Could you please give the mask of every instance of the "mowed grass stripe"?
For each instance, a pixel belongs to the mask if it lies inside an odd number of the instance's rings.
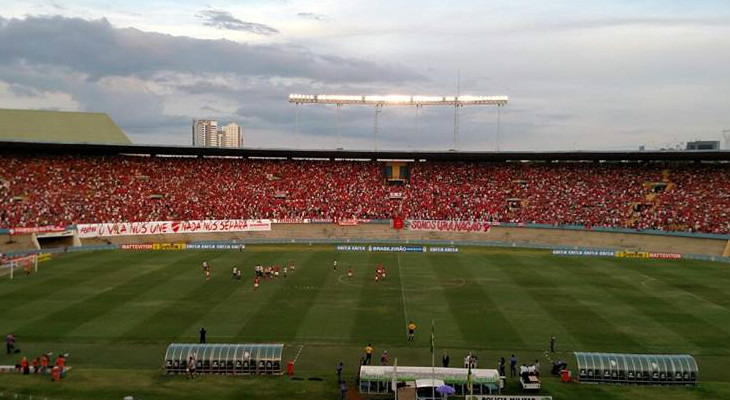
[[[74,296],[74,302],[45,316],[43,320],[39,320],[22,328],[23,334],[32,337],[53,337],[58,340],[65,336],[79,326],[105,313],[111,309],[121,306],[129,300],[155,287],[163,278],[165,269],[175,268],[174,264],[157,263],[157,260],[167,258],[162,253],[136,253],[131,259],[119,259],[114,264],[123,264],[125,268],[116,270],[122,276],[109,283],[99,277],[98,282],[105,282],[104,285],[94,286],[94,293],[87,296]],[[145,269],[135,268],[134,261],[153,264],[154,267]],[[114,286],[105,286],[110,283]]]
[[[461,278],[453,276],[445,280],[439,278],[436,271],[452,264],[456,256],[449,254],[430,255],[414,253],[400,255],[400,261],[403,271],[406,306],[409,320],[413,320],[419,328],[414,340],[415,344],[425,347],[430,347],[430,339],[431,319],[435,320],[438,347],[463,347],[466,341],[451,307],[445,288],[459,288],[465,283]],[[403,337],[407,335],[404,329]]]
[[[206,281],[204,274],[201,267],[203,261],[209,261],[214,275],[224,274],[228,271],[224,262],[219,262],[225,257],[225,253],[215,252],[196,253],[168,267],[169,268],[177,268],[177,274],[183,274],[190,279],[185,285],[181,284],[178,289],[178,293],[186,293],[175,300],[168,302],[156,312],[130,328],[119,331],[123,333],[117,338],[141,342],[174,341],[189,325],[194,324],[216,304],[223,301],[234,288],[234,285],[222,288],[211,281]],[[157,286],[160,282],[154,282],[153,285]]]
[[[371,268],[363,263],[363,255],[353,252],[338,252],[333,254],[338,261],[338,268],[336,272],[330,267],[324,278],[323,289],[319,291],[301,324],[295,338],[295,342],[308,343],[346,343],[350,342],[349,334],[354,323],[354,312],[359,301],[359,297],[362,290],[362,282],[356,283],[355,276],[361,278],[367,275]],[[347,278],[347,269],[353,269],[353,278]]]
[[[0,304],[4,304],[0,311],[0,317],[16,306],[55,295],[66,288],[84,286],[87,281],[97,278],[102,275],[114,272],[116,268],[121,268],[130,260],[120,252],[111,253],[95,252],[86,254],[71,254],[39,265],[39,272],[29,277],[22,275],[13,280],[7,279],[0,280],[0,288],[2,292],[0,296]],[[79,258],[84,255],[88,258]]]
[[[211,342],[231,342],[240,329],[242,322],[251,312],[250,304],[255,297],[262,293],[255,293],[253,288],[254,266],[261,258],[261,253],[253,251],[246,251],[242,252],[229,252],[215,262],[223,267],[215,269],[211,283],[220,290],[227,291],[227,297],[223,300],[215,298],[208,311],[196,321],[192,321],[182,333],[177,337],[177,341],[188,342],[198,342],[200,327],[205,327],[208,332],[207,339]],[[231,278],[232,269],[234,265],[243,270],[241,281]],[[184,295],[176,297],[173,301],[184,300],[189,291],[184,291]],[[212,299],[205,299],[206,302]]]
[[[84,337],[113,338],[118,341],[119,336],[125,334],[128,327],[135,326],[151,316],[161,308],[187,294],[188,288],[199,283],[203,276],[198,257],[190,258],[177,257],[168,261],[172,263],[177,263],[178,268],[164,271],[163,275],[159,276],[159,283],[154,289],[141,294],[125,303],[82,325],[69,334]],[[219,256],[213,268],[213,283],[228,277],[229,271],[225,270],[224,263],[235,253],[229,252],[225,254],[220,252],[209,256]],[[119,321],[125,321],[125,329],[119,329]],[[185,253],[177,253],[179,254],[189,256]]]
[[[435,271],[440,280],[444,282],[453,279],[460,279],[464,282],[463,286],[444,287],[444,294],[460,331],[469,344],[483,348],[485,344],[491,348],[523,348],[525,344],[517,329],[513,326],[510,320],[499,310],[498,303],[503,299],[493,298],[491,293],[478,283],[477,278],[473,269],[466,267],[464,260],[472,260],[472,264],[476,263],[475,259],[462,256],[452,257],[451,263],[438,266]]]
[[[565,286],[560,277],[545,273],[543,269],[550,258],[545,258],[542,263],[533,266],[520,257],[510,256],[509,266],[501,266],[502,270],[513,278],[512,279],[538,303],[542,305],[543,309],[553,318],[563,325],[582,345],[581,349],[593,351],[628,350],[643,350],[643,345],[624,333],[615,329],[614,325],[605,319],[598,311],[594,311],[592,307],[584,305],[571,291],[577,289],[572,286]],[[550,331],[545,333],[550,336]]]
[[[119,283],[133,278],[133,274],[127,272],[126,267],[131,260],[121,256],[103,265],[95,264],[91,267],[85,266],[78,269],[77,274],[63,274],[57,282],[49,282],[36,290],[40,289],[45,291],[33,297],[34,292],[29,292],[17,300],[23,300],[22,305],[5,299],[1,303],[8,306],[0,307],[3,311],[3,320],[6,327],[14,326],[16,331],[22,330],[32,340],[43,340],[48,329],[54,327],[52,323],[47,326],[41,322],[56,315],[70,306],[107,290]],[[35,330],[33,325],[37,322],[41,325],[42,330]],[[72,270],[76,267],[68,266],[67,270]]]
[[[511,322],[513,326],[519,327],[519,332],[525,343],[525,349],[513,349],[517,350],[546,350],[549,345],[549,336],[553,334],[560,339],[560,348],[577,348],[580,343],[559,321],[553,318],[543,309],[543,305],[537,302],[528,292],[524,291],[512,277],[504,271],[502,267],[509,267],[510,261],[501,256],[484,257],[475,264],[479,270],[475,273],[480,277],[475,280],[492,294],[494,298],[500,299],[500,307],[504,314]]]
[[[236,337],[251,342],[266,341],[289,342],[295,339],[299,327],[303,322],[307,312],[313,304],[317,294],[321,290],[326,274],[330,271],[333,252],[318,252],[308,253],[303,260],[295,260],[296,269],[294,278],[285,285],[278,284],[281,282],[263,282],[259,291],[274,291],[275,293],[265,302],[252,303],[250,307],[256,307],[256,311],[245,325],[241,328]],[[282,266],[288,260],[283,256],[276,261]]]
[[[243,290],[238,293],[243,301],[238,309],[225,316],[225,332],[230,332],[232,342],[239,343],[247,343],[257,340],[247,336],[251,329],[247,326],[260,310],[276,297],[293,289],[298,281],[297,276],[307,273],[300,271],[306,270],[304,263],[311,256],[304,252],[295,251],[289,252],[256,251],[250,261],[254,265],[259,263],[265,266],[279,263],[289,265],[289,261],[295,261],[295,273],[289,273],[287,278],[281,282],[261,280],[261,287],[257,290],[253,290],[253,281],[254,273],[253,268],[248,269],[249,273],[245,279],[251,290]]]
[[[726,265],[722,265],[725,269],[725,277],[714,276],[713,279],[707,279],[706,273],[710,272],[711,267],[706,265],[683,266],[674,261],[657,261],[652,260],[646,265],[640,265],[635,262],[626,263],[625,267],[632,270],[656,279],[666,285],[685,292],[690,293],[696,297],[724,308],[726,311],[730,312],[730,296],[723,290],[730,286],[730,282],[727,278],[730,274],[730,268]],[[703,277],[702,282],[698,281],[697,277]]]
[[[243,276],[241,281],[230,279],[230,270],[223,282],[215,281],[227,286],[233,286],[234,290],[225,301],[219,303],[213,308],[195,325],[189,326],[180,339],[186,341],[197,340],[199,326],[205,326],[208,331],[209,340],[217,342],[251,342],[250,338],[238,336],[241,331],[254,315],[272,299],[294,286],[297,273],[288,273],[287,279],[283,277],[283,267],[289,265],[289,261],[293,260],[297,269],[301,269],[303,261],[308,257],[307,253],[293,252],[263,252],[254,250],[246,251],[247,255],[244,263],[237,266],[244,268]],[[259,263],[263,265],[278,265],[280,269],[280,278],[261,282],[261,287],[254,291],[253,282],[255,276],[254,266]]]
[[[363,347],[369,343],[373,343],[376,348],[404,343],[406,338],[404,333],[406,328],[404,318],[401,289],[402,285],[398,271],[398,262],[395,254],[379,253],[374,253],[369,257],[373,267],[357,280],[363,282],[363,289],[356,310],[352,333],[352,339]],[[385,281],[375,284],[374,279],[375,265],[381,262],[387,272]]]
[[[635,301],[635,298],[648,296],[643,288],[627,284],[624,280],[627,271],[622,269],[615,260],[609,260],[581,258],[572,258],[567,260],[553,262],[552,264],[562,269],[565,276],[569,276],[571,280],[571,286],[580,287],[593,293],[597,302],[601,304],[610,304],[610,307],[598,306],[604,310],[603,315],[613,323],[614,327],[641,342],[644,347],[652,352],[670,352],[676,350],[676,343],[688,339],[679,332],[667,328],[663,320],[658,319]]]
[[[372,325],[374,318],[371,307],[371,299],[364,298],[370,296],[375,285],[374,280],[374,273],[377,263],[385,261],[381,254],[375,253],[359,253],[355,252],[351,257],[359,262],[353,266],[354,275],[352,279],[347,281],[348,283],[350,297],[353,302],[351,313],[351,322],[347,331],[343,331],[343,335],[350,339],[343,339],[343,342],[350,342],[360,349],[373,340],[371,330],[376,328]],[[396,267],[392,265],[386,265],[388,273],[386,279],[390,279],[393,275],[397,275]],[[402,310],[398,309],[401,313],[401,321],[402,319]],[[363,323],[367,321],[371,324]]]
[[[714,305],[714,303],[697,304],[696,298],[692,297],[685,300],[693,303],[692,312],[685,311],[681,301],[676,301],[676,297],[671,297],[671,301],[662,297],[663,293],[661,289],[653,288],[642,284],[647,276],[636,269],[632,269],[617,274],[623,285],[627,285],[634,290],[622,291],[624,299],[634,306],[637,310],[650,317],[668,329],[683,337],[686,341],[694,344],[700,348],[717,348],[726,347],[726,343],[730,342],[730,335],[720,327],[710,323],[699,317],[705,314],[708,305]],[[728,313],[723,313],[729,323]],[[648,266],[645,268],[653,268],[656,266]],[[698,336],[697,332],[704,332]],[[622,268],[620,265],[613,268]]]

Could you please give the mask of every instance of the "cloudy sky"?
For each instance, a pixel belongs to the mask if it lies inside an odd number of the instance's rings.
[[[726,0],[440,0],[345,1],[341,0],[240,0],[236,1],[158,0],[94,1],[90,0],[20,1],[0,0],[0,107],[107,112],[136,143],[189,144],[191,119],[210,118],[242,124],[247,147],[335,148],[338,116],[333,106],[300,105],[298,135],[294,134],[295,107],[287,102],[288,93],[455,95],[460,72],[461,94],[510,96],[510,104],[501,110],[501,140],[497,143],[497,110],[491,106],[462,109],[459,148],[465,150],[515,150],[636,149],[641,144],[653,149],[696,139],[720,139],[723,129],[730,129],[730,1]],[[415,108],[386,107],[380,116],[380,147],[392,149],[448,149],[454,147],[454,110],[450,108],[425,108],[417,125]],[[341,112],[343,148],[373,148],[373,108],[343,107]]]

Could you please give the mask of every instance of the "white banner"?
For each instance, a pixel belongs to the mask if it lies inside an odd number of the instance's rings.
[[[235,232],[260,231],[271,231],[271,220],[198,220],[196,221],[164,221],[90,224],[78,224],[77,228],[80,238],[108,237],[112,236],[135,235],[175,234],[198,233]]]
[[[451,232],[489,232],[490,228],[490,223],[483,221],[458,221],[436,220],[407,220],[405,225],[408,230],[438,231]]]

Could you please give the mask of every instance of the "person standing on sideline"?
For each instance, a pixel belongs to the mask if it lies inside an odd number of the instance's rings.
[[[555,340],[556,340],[554,335],[552,335],[550,339],[550,349],[551,353],[553,353],[555,352],[554,347],[555,349]]]
[[[45,374],[48,368],[49,364],[49,356],[45,353],[41,355],[40,362],[40,373]]]
[[[365,361],[363,365],[370,365],[372,360],[372,355],[374,351],[374,347],[373,349],[371,342],[364,348],[365,356]]]
[[[341,400],[346,400],[347,398],[347,386],[343,381],[340,385],[341,391],[341,396],[342,394]]]
[[[382,366],[386,366],[388,364],[389,360],[389,358],[387,350],[384,350],[382,354],[380,359],[381,363]]]
[[[517,363],[517,359],[513,353],[510,359],[510,377],[515,377],[517,374],[516,367]]]
[[[415,331],[417,327],[415,323],[412,321],[410,321],[408,325],[408,341],[413,341],[414,339]]]
[[[505,377],[506,375],[506,361],[504,357],[503,356],[500,358],[499,365],[499,372],[501,377]]]
[[[206,334],[207,332],[204,327],[201,327],[199,333],[199,343],[204,344],[206,343]]]
[[[342,383],[343,382],[342,380],[343,362],[339,362],[337,365],[336,370],[338,379],[338,383]]]
[[[442,356],[442,365],[444,368],[448,368],[450,360],[448,353],[444,353]]]
[[[195,376],[196,366],[196,362],[194,356],[190,356],[187,363],[187,378],[192,380]]]
[[[13,353],[14,349],[15,340],[13,332],[6,335],[6,348],[7,354],[9,354]]]

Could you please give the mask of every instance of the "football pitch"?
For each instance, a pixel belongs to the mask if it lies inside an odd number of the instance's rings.
[[[462,247],[459,254],[338,252],[331,246],[250,246],[243,251],[112,251],[68,254],[40,264],[37,275],[0,278],[0,333],[15,332],[21,353],[9,357],[2,348],[0,365],[16,364],[22,354],[31,358],[45,351],[70,354],[68,378],[52,383],[47,377],[0,374],[0,399],[18,394],[60,399],[120,399],[130,394],[136,399],[339,399],[335,365],[342,360],[351,395],[358,394],[354,381],[363,347],[372,342],[375,365],[384,349],[401,365],[430,366],[431,320],[435,321],[436,363],[446,351],[453,366],[460,366],[467,351],[477,354],[480,368],[496,368],[498,357],[516,355],[521,365],[539,359],[546,373],[549,362],[545,355],[551,334],[556,337],[556,353],[550,357],[566,360],[576,376],[573,350],[637,353],[687,353],[695,356],[700,368],[698,387],[658,387],[564,384],[544,373],[542,393],[557,399],[730,399],[730,265],[695,261],[567,257],[554,256],[546,251]],[[162,367],[166,346],[172,342],[197,342],[200,327],[206,328],[208,343],[285,343],[284,362],[295,359],[295,381],[281,376],[202,376],[191,381],[182,376],[165,376]],[[286,265],[292,259],[297,269],[286,277],[264,281],[256,291],[253,287],[253,265]],[[387,267],[387,280],[376,284],[373,277],[377,262]],[[414,342],[406,341],[406,324],[412,319],[418,326]],[[212,279],[207,282],[199,265],[206,260],[212,265]],[[522,394],[515,379],[508,379],[506,394]],[[245,269],[242,281],[230,279],[233,266]],[[340,268],[333,272],[332,262],[336,257]],[[347,278],[349,267],[355,274]]]

